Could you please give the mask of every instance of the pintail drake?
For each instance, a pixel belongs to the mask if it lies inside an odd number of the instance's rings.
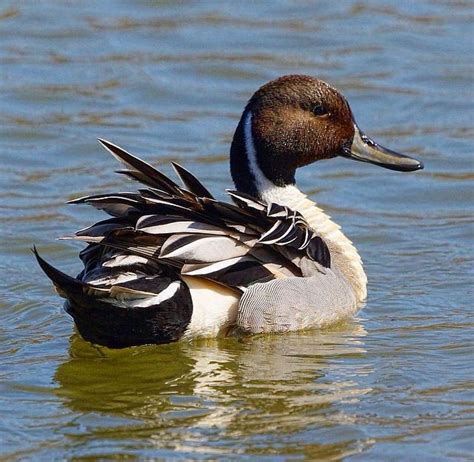
[[[183,185],[176,183],[150,165],[104,139],[99,142],[125,167],[118,172],[144,185],[138,191],[93,195],[70,201],[77,204],[89,204],[110,214],[110,218],[77,232],[73,238],[89,244],[79,255],[85,267],[75,279],[52,267],[34,251],[41,267],[54,284],[59,295],[67,299],[65,309],[73,318],[81,335],[88,341],[117,348],[150,343],[166,343],[199,336],[222,336],[236,330],[247,333],[283,332],[326,326],[354,314],[366,295],[367,280],[358,251],[331,218],[295,186],[295,169],[320,160],[341,156],[399,171],[413,171],[423,168],[422,162],[384,148],[369,138],[358,128],[346,99],[336,90],[321,80],[303,75],[292,75],[279,78],[261,87],[248,102],[235,132],[230,151],[231,171],[236,190],[227,191],[233,203],[220,202],[188,171],[178,164],[172,164]]]

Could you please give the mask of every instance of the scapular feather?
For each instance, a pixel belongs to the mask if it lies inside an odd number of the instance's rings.
[[[134,223],[130,219],[121,217],[115,217],[109,219],[100,221],[91,226],[85,228],[80,230],[75,233],[76,237],[77,236],[102,237],[109,232],[117,229],[121,229],[130,227]]]
[[[200,263],[217,262],[221,261],[224,255],[228,258],[232,258],[245,255],[251,251],[249,247],[227,236],[198,236],[191,234],[171,235],[163,245],[161,249],[160,257],[172,259],[186,263]]]
[[[143,202],[143,198],[142,198],[141,194],[133,192],[121,192],[117,193],[110,194],[110,193],[90,195],[81,197],[71,200],[66,203],[71,204],[81,204],[90,202],[95,200],[108,199],[121,199],[125,201],[130,201],[130,203],[136,203]]]
[[[263,211],[267,208],[265,204],[249,194],[238,191],[232,190],[226,190],[236,204],[240,206],[249,207],[259,211]]]
[[[205,278],[240,291],[257,282],[265,282],[276,278],[299,277],[313,274],[331,265],[329,251],[323,240],[311,230],[301,214],[278,204],[267,204],[248,194],[236,191],[228,191],[233,203],[226,203],[215,199],[196,177],[178,164],[173,165],[184,186],[180,187],[173,181],[150,165],[109,142],[101,140],[103,146],[127,168],[118,172],[146,185],[136,192],[91,195],[70,201],[77,204],[86,203],[103,210],[115,217],[97,223],[76,233],[75,239],[90,243],[80,254],[84,268],[77,279],[67,277],[36,256],[42,268],[61,290],[77,293],[87,292],[98,297],[104,294],[101,290],[113,290],[125,296],[126,290],[146,290],[153,293],[154,279],[170,276],[173,282],[184,276]],[[102,287],[94,287],[81,281],[101,281]]]
[[[172,161],[172,164],[177,174],[180,178],[186,188],[192,193],[199,197],[203,197],[213,199],[212,195],[202,184],[195,176],[186,169],[180,165]]]
[[[198,276],[228,285],[232,287],[246,287],[256,282],[263,282],[274,278],[274,273],[260,262],[252,257],[244,256],[217,262],[213,264],[188,264],[184,265],[181,271],[183,275],[194,276]]]
[[[150,165],[127,152],[121,148],[103,139],[99,139],[99,141],[111,154],[128,168],[133,171],[138,171],[142,179],[140,181],[152,187],[164,190],[173,194],[180,195],[180,189],[173,181]]]

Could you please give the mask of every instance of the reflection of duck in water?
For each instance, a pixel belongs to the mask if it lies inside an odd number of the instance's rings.
[[[366,332],[358,322],[349,322],[340,327],[316,332],[293,333],[285,336],[253,337],[244,343],[231,339],[212,339],[151,347],[115,351],[91,346],[75,335],[71,340],[70,359],[59,366],[55,373],[56,393],[76,415],[93,413],[99,415],[98,431],[113,435],[116,427],[120,435],[124,435],[123,424],[127,429],[125,433],[147,439],[154,438],[158,447],[184,448],[199,436],[200,445],[215,431],[221,439],[230,438],[235,432],[252,437],[275,429],[269,427],[271,421],[278,422],[281,431],[290,433],[312,424],[345,423],[351,418],[340,411],[334,413],[333,405],[343,399],[355,399],[366,391],[359,382],[359,374],[365,376],[368,372],[364,360],[347,362],[347,358],[365,354],[364,339]],[[92,427],[91,433],[83,438],[96,438]]]
[[[75,238],[90,243],[80,255],[85,269],[74,279],[56,270],[37,255],[40,265],[54,283],[59,293],[68,300],[66,307],[84,338],[100,344],[117,347],[148,343],[168,343],[184,337],[223,335],[232,325],[251,333],[288,331],[325,326],[350,316],[366,296],[366,278],[357,250],[331,219],[295,186],[295,169],[319,160],[342,156],[376,164],[393,170],[414,171],[423,167],[419,161],[383,148],[361,132],[344,97],[327,84],[314,78],[296,75],[283,77],[265,85],[257,91],[246,106],[234,136],[231,149],[231,170],[237,191],[229,192],[234,205],[217,201],[199,181],[181,166],[174,166],[183,183],[182,188],[149,165],[105,140],[101,143],[127,167],[120,172],[147,186],[138,192],[96,195],[72,201],[78,203],[89,203],[113,216],[77,233]]]

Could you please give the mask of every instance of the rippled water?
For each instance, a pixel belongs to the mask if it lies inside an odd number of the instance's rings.
[[[473,230],[473,60],[472,3],[468,1],[321,1],[213,2],[124,0],[93,2],[54,1],[20,2],[5,0],[0,5],[0,159],[1,294],[0,327],[0,458],[15,460],[197,459],[246,460],[459,460],[471,458],[473,451]],[[230,139],[246,99],[265,81],[286,73],[308,73],[331,81],[347,95],[361,127],[385,145],[423,158],[427,169],[415,174],[401,174],[341,159],[317,164],[299,172],[298,183],[328,211],[356,243],[364,259],[369,279],[369,300],[358,318],[329,330],[266,337],[214,340],[112,351],[90,345],[75,335],[72,321],[61,310],[61,302],[34,263],[29,248],[36,243],[44,255],[67,272],[78,272],[77,245],[53,241],[101,216],[89,209],[64,205],[64,201],[84,194],[132,187],[112,174],[117,165],[97,145],[95,137],[105,137],[158,164],[176,159],[198,174],[214,192],[231,186],[227,156]]]

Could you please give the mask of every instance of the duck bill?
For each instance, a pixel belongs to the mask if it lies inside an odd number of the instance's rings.
[[[408,156],[395,152],[380,145],[368,137],[354,124],[354,136],[351,144],[343,148],[342,156],[363,162],[371,163],[392,170],[407,172],[419,170],[425,168],[422,162]]]

